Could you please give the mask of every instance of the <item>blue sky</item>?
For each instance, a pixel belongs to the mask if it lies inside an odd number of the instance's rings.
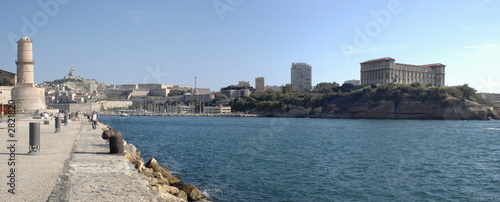
[[[265,77],[266,85],[282,85],[290,82],[290,67],[293,62],[306,62],[313,67],[313,85],[320,82],[342,82],[349,79],[359,79],[360,62],[381,57],[393,57],[398,63],[417,64],[442,63],[446,65],[446,85],[468,84],[481,92],[500,92],[500,0],[443,1],[417,0],[339,1],[307,0],[211,0],[189,1],[102,1],[40,0],[36,1],[1,1],[0,6],[0,69],[15,72],[16,49],[12,46],[23,34],[34,40],[35,78],[36,83],[63,78],[74,64],[76,74],[89,79],[95,79],[111,84],[146,83],[163,83],[189,85],[194,86],[194,77],[198,77],[198,87],[207,87],[215,90],[242,81],[250,81],[253,86],[256,77]]]

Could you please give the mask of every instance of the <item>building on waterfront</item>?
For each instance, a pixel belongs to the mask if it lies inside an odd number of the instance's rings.
[[[30,113],[35,111],[40,110],[46,109],[45,96],[45,89],[35,87],[34,78],[34,66],[35,62],[33,59],[33,43],[28,37],[24,36],[18,41],[18,57],[16,62],[17,68],[17,82],[12,90],[12,99],[15,101],[18,114],[19,113]]]
[[[218,114],[231,113],[231,107],[227,106],[205,106],[203,109],[203,113],[208,114]]]
[[[500,94],[498,93],[477,93],[481,96],[486,100],[489,102],[490,102],[496,106],[500,106]]]
[[[182,106],[173,106],[172,109],[172,113],[181,114],[195,113],[196,107],[194,106],[188,106],[184,105]]]
[[[361,81],[360,80],[352,79],[351,80],[347,80],[343,82],[346,83],[351,84],[357,86],[361,85]]]
[[[311,90],[312,88],[312,67],[309,65],[305,63],[292,63],[291,72],[291,83],[297,91],[298,90],[302,91]]]
[[[253,92],[256,90],[252,87],[251,87],[249,82],[247,81],[241,81],[237,84],[239,85],[231,85],[224,88],[221,88],[221,92],[229,98],[232,99],[237,98],[241,98],[247,96],[248,96]]]
[[[266,90],[265,85],[265,81],[264,77],[257,77],[255,80],[255,88],[256,88],[255,92],[264,92]]]
[[[434,86],[445,86],[445,65],[439,63],[424,65],[414,65],[398,63],[395,63],[395,59],[388,57],[366,61],[361,63],[361,85],[378,84],[387,84],[391,83],[402,84],[409,84],[417,82],[424,85],[430,84]]]
[[[124,84],[122,85],[118,85],[117,88],[109,88],[105,90],[105,95],[109,97],[110,96],[127,96],[131,97],[154,96],[167,97],[171,90],[180,90],[185,92],[189,91],[190,87],[189,86],[181,85],[159,84]],[[198,93],[201,94],[203,93]]]

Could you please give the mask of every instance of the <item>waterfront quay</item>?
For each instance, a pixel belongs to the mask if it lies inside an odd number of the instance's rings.
[[[7,190],[13,189],[7,184],[10,179],[5,177],[1,178],[0,198],[4,201],[183,201],[173,195],[169,197],[152,190],[142,175],[138,173],[130,162],[123,156],[109,154],[109,148],[101,137],[102,131],[99,127],[94,131],[89,122],[84,119],[80,121],[71,121],[67,125],[61,124],[61,132],[55,133],[54,121],[49,121],[49,125],[43,124],[44,120],[30,117],[16,117],[15,166],[8,166],[7,162],[12,155],[8,148],[9,144],[2,136],[0,146],[0,157],[1,161],[0,172],[1,177],[11,175],[10,168],[15,168],[15,178],[14,194]],[[29,122],[40,122],[40,151],[43,155],[26,155],[29,151]],[[7,124],[4,120],[0,125],[1,134],[7,134]]]
[[[259,115],[257,114],[236,113],[130,113],[132,114],[125,113],[128,117],[128,115],[135,116],[179,116],[200,117],[259,117]],[[119,111],[104,111],[99,113],[100,115],[115,116],[122,116],[125,114]],[[131,110],[123,110],[126,111],[133,111]]]

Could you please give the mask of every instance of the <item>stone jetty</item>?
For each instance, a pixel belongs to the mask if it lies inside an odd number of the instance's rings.
[[[109,155],[109,148],[101,137],[103,130],[99,128],[94,131],[87,121],[74,121],[63,127],[59,133],[54,133],[54,124],[52,120],[48,125],[44,125],[42,120],[29,117],[16,117],[16,158],[15,173],[16,177],[15,194],[8,193],[7,178],[3,178],[5,182],[1,188],[0,197],[3,201],[181,201],[194,200],[205,201],[202,193],[192,185],[182,184],[165,169],[163,171],[155,159],[151,159],[147,162],[132,164],[125,155]],[[40,133],[40,150],[43,155],[35,156],[27,155],[29,142],[29,122],[41,122]],[[6,141],[1,141],[0,156],[7,162],[1,163],[0,172],[1,176],[8,176],[7,160],[9,156]],[[6,130],[7,126],[4,121],[0,126],[0,130]],[[129,143],[126,147],[128,152],[134,147]],[[133,156],[140,158],[140,151]],[[162,179],[169,179],[166,181],[159,183]],[[135,167],[142,169],[141,173]]]

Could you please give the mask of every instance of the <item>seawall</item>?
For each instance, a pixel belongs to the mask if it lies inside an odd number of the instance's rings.
[[[168,169],[164,168],[157,162],[155,158],[151,158],[146,163],[141,156],[141,151],[136,148],[133,144],[129,144],[124,139],[123,145],[125,154],[124,156],[134,167],[138,173],[142,174],[151,189],[158,192],[162,198],[168,199],[173,196],[178,198],[174,200],[188,201],[209,202],[206,200],[207,196],[204,193],[194,186],[189,184],[182,183],[180,179],[172,175],[172,174]],[[112,130],[112,128],[104,124],[99,123],[100,128],[104,131],[108,130]]]
[[[105,145],[106,141],[101,138],[102,131],[99,127],[94,131],[86,120],[81,122],[81,128],[73,145],[71,153],[64,163],[64,167],[59,176],[57,184],[52,191],[48,201],[186,201],[164,192],[154,191],[143,175],[139,174],[132,164],[122,155],[115,155],[109,154],[109,148]]]

